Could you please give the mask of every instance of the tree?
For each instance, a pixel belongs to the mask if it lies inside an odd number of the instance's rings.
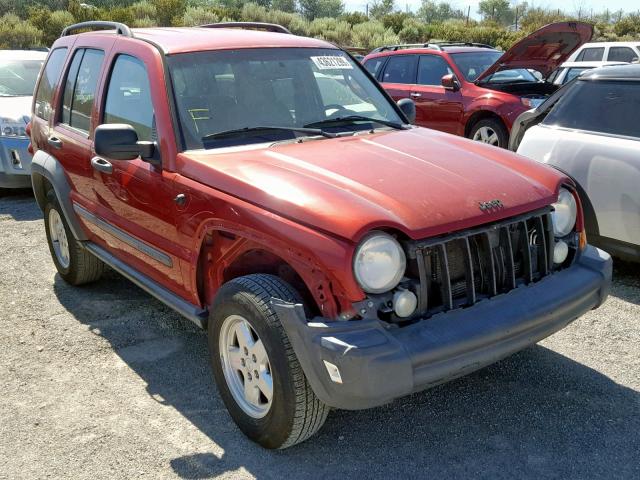
[[[182,18],[186,8],[186,0],[152,0],[151,4],[155,6],[157,14],[157,21],[159,26],[172,26],[174,19]]]
[[[380,19],[385,16],[391,14],[395,9],[395,0],[374,0],[369,10],[370,14],[373,18]]]
[[[291,13],[295,12],[296,3],[295,0],[271,0],[271,8],[277,10],[285,12]]]
[[[465,15],[463,11],[452,7],[449,3],[443,2],[437,3],[431,0],[422,0],[421,8],[418,11],[418,17],[422,19],[427,24],[436,23],[440,23],[452,18],[457,19],[465,18]]]
[[[312,20],[316,18],[329,17],[335,18],[341,15],[345,9],[342,0],[299,0],[300,13],[307,19]]]
[[[514,15],[509,0],[481,0],[479,3],[478,13],[482,15],[483,19],[495,22],[505,26],[510,25],[513,21]]]

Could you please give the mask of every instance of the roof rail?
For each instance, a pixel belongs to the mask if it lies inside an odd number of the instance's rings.
[[[262,30],[276,33],[293,34],[288,29],[281,25],[261,22],[222,22],[210,24],[200,25],[200,27],[207,28],[234,28],[254,30]]]
[[[424,48],[438,50],[443,50],[444,47],[461,46],[471,46],[481,48],[487,48],[496,49],[493,46],[481,43],[463,42],[427,42],[429,43],[409,44],[387,45],[378,47],[369,53],[377,53],[385,51],[396,51],[404,49],[417,48]]]
[[[472,42],[432,42],[432,44],[441,47],[464,46],[468,46],[482,48],[486,48],[495,49],[495,47],[491,45],[482,43]]]
[[[61,37],[71,35],[78,30],[91,29],[115,29],[117,34],[129,37],[133,37],[133,34],[128,26],[122,23],[109,21],[87,21],[68,26],[64,28],[61,34]]]

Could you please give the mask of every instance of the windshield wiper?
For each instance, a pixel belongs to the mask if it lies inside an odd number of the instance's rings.
[[[324,131],[318,128],[296,127],[272,126],[252,126],[218,132],[206,135],[201,139],[203,143],[213,140],[235,137],[240,137],[247,134],[264,133],[283,131],[307,134],[307,135],[322,136],[328,138],[335,138],[336,134]]]
[[[336,123],[361,121],[365,121],[387,126],[396,129],[406,129],[403,125],[396,122],[358,115],[350,115],[342,117],[331,118],[310,123],[305,125],[305,127],[314,127],[323,125],[327,125]]]

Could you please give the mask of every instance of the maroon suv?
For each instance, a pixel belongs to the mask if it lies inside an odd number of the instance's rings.
[[[523,112],[539,105],[557,86],[543,80],[593,35],[593,26],[577,22],[562,22],[545,26],[519,42],[504,53],[486,45],[474,43],[449,43],[387,46],[378,48],[365,58],[364,65],[396,101],[410,97],[416,104],[416,121],[418,125],[462,136],[506,149],[513,121]]]

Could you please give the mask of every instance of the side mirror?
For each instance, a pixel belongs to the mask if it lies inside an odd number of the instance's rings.
[[[147,141],[139,141],[136,131],[131,125],[125,124],[102,124],[97,127],[94,133],[94,147],[97,154],[111,159],[122,160],[133,160],[139,156],[145,160],[151,160],[154,154],[155,148],[155,143]]]
[[[404,99],[400,99],[397,103],[398,106],[403,113],[411,124],[415,124],[416,114],[416,110],[415,103],[411,99],[405,98]]]
[[[448,74],[443,76],[441,80],[441,84],[445,89],[453,91],[457,91],[460,89],[460,85],[456,77],[452,74]]]

